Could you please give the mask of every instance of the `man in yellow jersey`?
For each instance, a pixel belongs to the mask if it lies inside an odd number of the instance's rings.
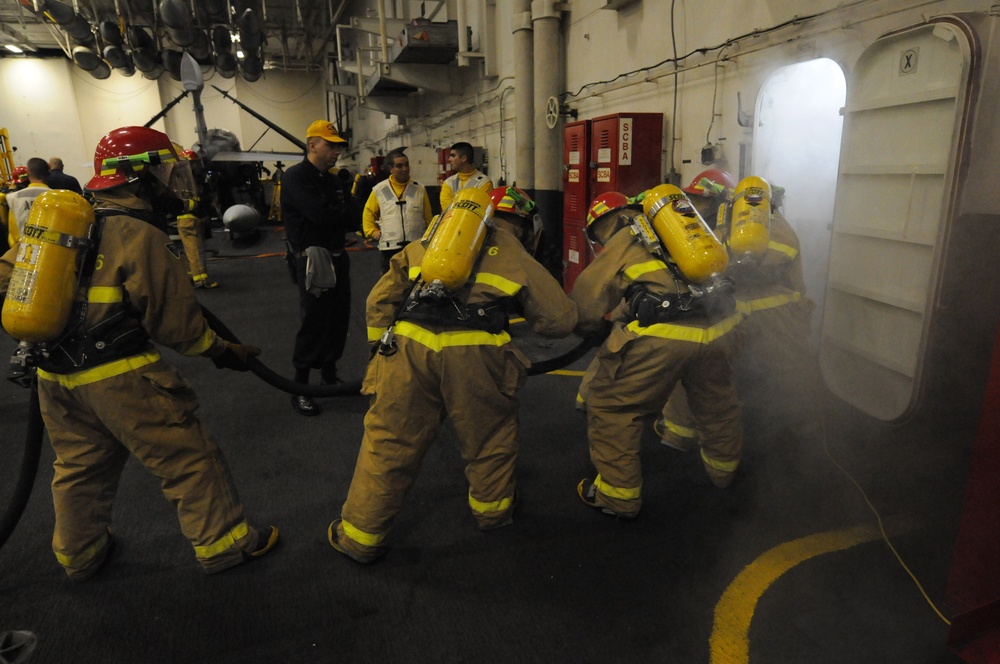
[[[380,254],[382,273],[388,272],[390,259],[410,242],[421,239],[431,218],[431,205],[424,186],[411,179],[409,160],[402,147],[388,153],[386,160],[390,173],[389,178],[375,185],[368,198],[362,214],[363,233],[365,238],[377,241]]]
[[[211,574],[260,557],[276,546],[279,531],[271,525],[259,531],[249,525],[221,452],[194,415],[199,403],[190,385],[160,355],[153,342],[185,355],[210,357],[219,367],[247,371],[246,361],[260,349],[229,343],[217,336],[203,316],[179,253],[165,232],[167,215],[180,211],[180,202],[172,192],[170,175],[179,158],[166,134],[144,127],[122,127],[102,137],[95,152],[95,175],[85,187],[94,195],[100,239],[81,269],[81,287],[87,299],[73,308],[68,326],[38,360],[38,398],[55,457],[52,491],[55,514],[53,552],[69,577],[77,582],[90,578],[105,565],[113,548],[112,504],[123,469],[131,454],[160,481],[163,494],[175,508],[181,529],[204,572]],[[7,291],[18,245],[0,258],[0,295]]]
[[[493,189],[492,180],[474,166],[474,148],[467,142],[458,142],[450,147],[449,165],[455,173],[444,181],[441,188],[440,197],[441,211],[445,210],[459,191],[467,187],[473,187],[481,189],[488,193]]]

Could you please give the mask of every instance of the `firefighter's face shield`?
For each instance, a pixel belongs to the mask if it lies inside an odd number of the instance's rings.
[[[197,187],[190,161],[182,160],[174,164],[168,165],[172,167],[168,175],[168,185],[175,195],[185,201],[195,199],[198,195]],[[162,168],[162,165],[154,168],[155,169]]]
[[[596,219],[588,226],[584,234],[592,257],[596,257],[603,249],[606,244],[618,231],[631,225],[633,217],[642,213],[640,209],[629,207],[614,210]]]
[[[542,231],[542,222],[540,216],[536,214],[526,216],[507,212],[494,212],[492,219],[493,224],[511,233],[520,241],[530,255],[534,256],[540,242]]]

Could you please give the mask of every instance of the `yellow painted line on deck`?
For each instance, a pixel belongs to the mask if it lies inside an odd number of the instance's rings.
[[[713,628],[710,640],[710,664],[743,664],[749,662],[749,629],[756,605],[763,594],[780,576],[800,563],[822,554],[844,550],[860,544],[879,539],[881,534],[876,526],[859,526],[849,529],[819,533],[782,544],[764,553],[742,570],[726,590],[715,607]]]
[[[549,375],[578,376],[582,376],[584,373],[583,371],[567,370],[554,370],[546,373]]]

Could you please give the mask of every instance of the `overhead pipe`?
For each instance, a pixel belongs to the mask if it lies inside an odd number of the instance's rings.
[[[459,67],[465,67],[469,66],[470,62],[469,58],[462,54],[471,50],[468,40],[468,24],[465,0],[458,0],[456,15],[458,33],[459,47],[457,58],[457,63]]]
[[[380,32],[381,58],[382,63],[388,64],[389,60],[388,51],[388,39],[386,23],[385,8],[384,6],[385,0],[377,0]]]
[[[532,57],[533,49],[533,34],[531,16],[531,0],[514,0],[512,21],[515,88],[514,93],[515,115],[515,154],[517,182],[519,187],[527,190],[534,189],[535,181],[534,146],[534,106],[533,102],[534,68]]]
[[[540,214],[546,225],[544,230],[546,239],[541,261],[551,270],[562,269],[562,197],[559,188],[561,181],[560,133],[558,124],[550,129],[546,123],[546,114],[550,99],[558,100],[560,68],[554,64],[562,61],[560,51],[561,36],[560,31],[561,11],[558,3],[553,0],[532,0],[531,7],[533,32],[534,78],[533,92],[535,101],[534,112],[534,132],[535,200]]]

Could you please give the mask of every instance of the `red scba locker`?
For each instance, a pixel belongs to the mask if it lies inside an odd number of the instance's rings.
[[[585,240],[586,215],[591,202],[597,195],[611,191],[618,191],[628,196],[633,196],[662,182],[663,115],[659,113],[617,113],[588,120],[565,124],[564,129],[564,196],[563,281],[566,292],[571,291],[577,275],[594,259]]]

